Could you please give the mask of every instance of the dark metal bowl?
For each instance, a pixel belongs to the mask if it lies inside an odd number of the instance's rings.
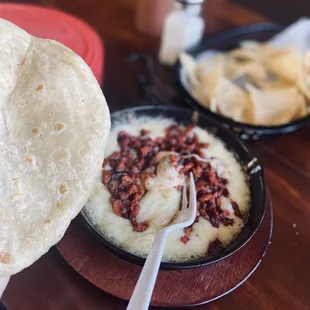
[[[232,254],[244,246],[252,237],[257,230],[262,221],[264,215],[266,203],[266,189],[263,168],[255,157],[249,151],[245,145],[239,141],[237,137],[218,122],[208,116],[177,107],[165,106],[142,106],[123,110],[112,114],[112,127],[115,122],[120,120],[129,121],[133,117],[143,117],[141,116],[170,118],[180,124],[185,125],[194,123],[212,133],[226,144],[227,149],[235,153],[239,161],[243,166],[247,167],[246,172],[249,176],[249,180],[251,196],[251,204],[250,213],[246,224],[241,232],[236,239],[234,239],[230,245],[223,249],[217,254],[213,256],[182,262],[165,262],[161,263],[161,269],[178,269],[196,267],[202,266],[216,262]],[[144,265],[145,259],[127,252],[109,241],[96,225],[89,218],[87,213],[84,208],[81,213],[86,225],[93,235],[109,250],[127,261],[140,265]]]
[[[177,85],[178,85],[180,90],[187,100],[188,103],[193,105],[197,109],[215,119],[234,132],[243,140],[254,140],[287,133],[292,132],[304,127],[310,123],[310,115],[283,125],[273,126],[259,126],[246,124],[234,121],[231,119],[212,112],[208,109],[201,106],[184,86],[181,80],[181,67],[180,62],[177,62],[175,69]],[[196,58],[207,50],[215,50],[228,51],[238,47],[239,43],[244,40],[266,41],[276,34],[283,30],[285,26],[269,23],[259,23],[261,24],[256,24],[239,27],[234,29],[222,32],[206,38],[202,41],[200,45],[186,52]]]

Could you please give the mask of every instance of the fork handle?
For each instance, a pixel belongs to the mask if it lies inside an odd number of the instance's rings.
[[[149,306],[152,294],[155,284],[159,268],[162,258],[165,246],[165,242],[168,232],[165,230],[161,230],[156,236],[152,245],[152,247],[149,253],[135,288],[128,305],[127,310],[147,310]]]

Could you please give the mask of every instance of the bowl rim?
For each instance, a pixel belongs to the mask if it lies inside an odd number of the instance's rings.
[[[201,113],[197,115],[199,120],[201,118],[209,122],[204,126],[199,125],[202,129],[208,125],[214,126],[236,142],[249,157],[256,160],[257,166],[259,166],[261,173],[259,179],[262,190],[261,195],[261,199],[262,211],[259,215],[259,219],[254,228],[245,239],[238,243],[233,250],[231,250],[226,254],[224,250],[212,256],[201,258],[196,260],[179,262],[162,262],[160,266],[160,270],[172,270],[202,267],[219,261],[232,255],[246,245],[252,238],[257,231],[261,224],[265,215],[267,198],[266,184],[264,176],[264,169],[260,162],[257,159],[237,137],[237,136],[230,131],[224,126],[208,116]],[[96,224],[92,222],[85,208],[83,208],[80,214],[82,221],[87,228],[100,243],[107,249],[121,258],[140,266],[144,265],[146,259],[128,252],[107,239],[102,231],[98,228]],[[156,111],[160,115],[168,111],[173,112],[182,112],[192,116],[196,112],[173,105],[145,105],[141,106],[136,106],[122,109],[111,114],[112,126],[113,128],[113,119],[118,118],[123,115],[139,112]],[[225,145],[225,141],[221,139]]]
[[[272,126],[247,124],[235,121],[230,118],[215,113],[205,107],[195,99],[189,91],[184,86],[180,78],[182,69],[179,58],[174,66],[175,81],[178,87],[196,107],[199,107],[203,112],[208,114],[219,121],[233,128],[238,132],[238,129],[250,132],[250,133],[255,132],[271,135],[278,134],[283,134],[292,132],[303,127],[310,122],[310,113],[304,117],[285,124]],[[198,45],[186,51],[186,52],[195,57],[199,56],[201,54],[216,45],[232,39],[251,34],[266,32],[273,32],[277,33],[285,29],[288,26],[269,22],[263,22],[261,23],[256,23],[249,25],[242,26],[220,32],[212,35],[206,38]]]

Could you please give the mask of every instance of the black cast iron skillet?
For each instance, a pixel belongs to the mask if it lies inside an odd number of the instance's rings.
[[[132,118],[145,116],[152,117],[162,117],[172,119],[178,123],[184,125],[195,123],[198,126],[206,129],[224,142],[227,148],[235,153],[239,161],[246,169],[246,173],[248,174],[251,194],[251,203],[250,214],[247,223],[244,228],[235,240],[228,246],[214,256],[183,262],[163,262],[160,269],[178,269],[196,267],[207,265],[215,262],[227,257],[235,252],[245,245],[252,237],[260,225],[264,215],[266,203],[266,191],[263,168],[256,158],[251,154],[245,145],[238,140],[238,138],[218,122],[208,116],[177,107],[167,106],[156,106],[143,106],[126,109],[112,114],[112,126],[117,121],[132,122]],[[94,236],[109,250],[127,261],[140,265],[144,265],[145,259],[129,253],[111,243],[91,220],[84,208],[81,213],[84,221],[87,227]]]
[[[228,118],[212,112],[208,109],[201,106],[185,88],[181,80],[181,67],[180,62],[177,62],[175,69],[175,77],[180,90],[189,103],[191,103],[195,108],[220,122],[225,126],[236,133],[242,140],[254,140],[287,133],[295,131],[310,123],[310,116],[296,120],[287,124],[278,126],[262,126],[250,125],[234,121]],[[240,27],[207,37],[202,41],[200,45],[188,51],[187,52],[195,58],[197,57],[207,50],[213,50],[228,51],[238,47],[239,43],[244,40],[266,41],[276,34],[285,29],[285,26],[269,23],[262,23],[260,24],[254,24]]]

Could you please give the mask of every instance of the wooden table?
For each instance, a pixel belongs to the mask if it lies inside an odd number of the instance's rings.
[[[210,304],[198,307],[196,309],[222,310],[226,309],[255,310],[283,310],[305,310],[310,308],[310,230],[310,143],[309,128],[288,135],[250,144],[251,149],[260,158],[266,169],[266,176],[273,202],[275,219],[272,243],[262,264],[255,273],[247,282],[230,294]],[[135,86],[128,66],[124,61],[125,54],[134,51],[146,52],[156,57],[159,40],[137,34],[133,24],[134,12],[134,0],[77,0],[73,1],[55,0],[42,0],[37,2],[70,12],[86,20],[95,27],[104,39],[106,54],[105,79],[104,88],[112,111],[128,105],[131,98],[135,96]],[[10,310],[50,309],[57,310],[92,309],[125,309],[125,302],[104,294],[93,287],[68,267],[54,247],[49,252],[29,268],[12,277],[3,297],[4,302]],[[207,33],[213,33],[221,30],[264,20],[262,16],[222,0],[208,0],[204,15],[207,21]],[[163,78],[166,82],[160,84],[161,93],[168,99],[172,99],[175,91],[169,70],[156,66],[156,74],[159,79]]]

